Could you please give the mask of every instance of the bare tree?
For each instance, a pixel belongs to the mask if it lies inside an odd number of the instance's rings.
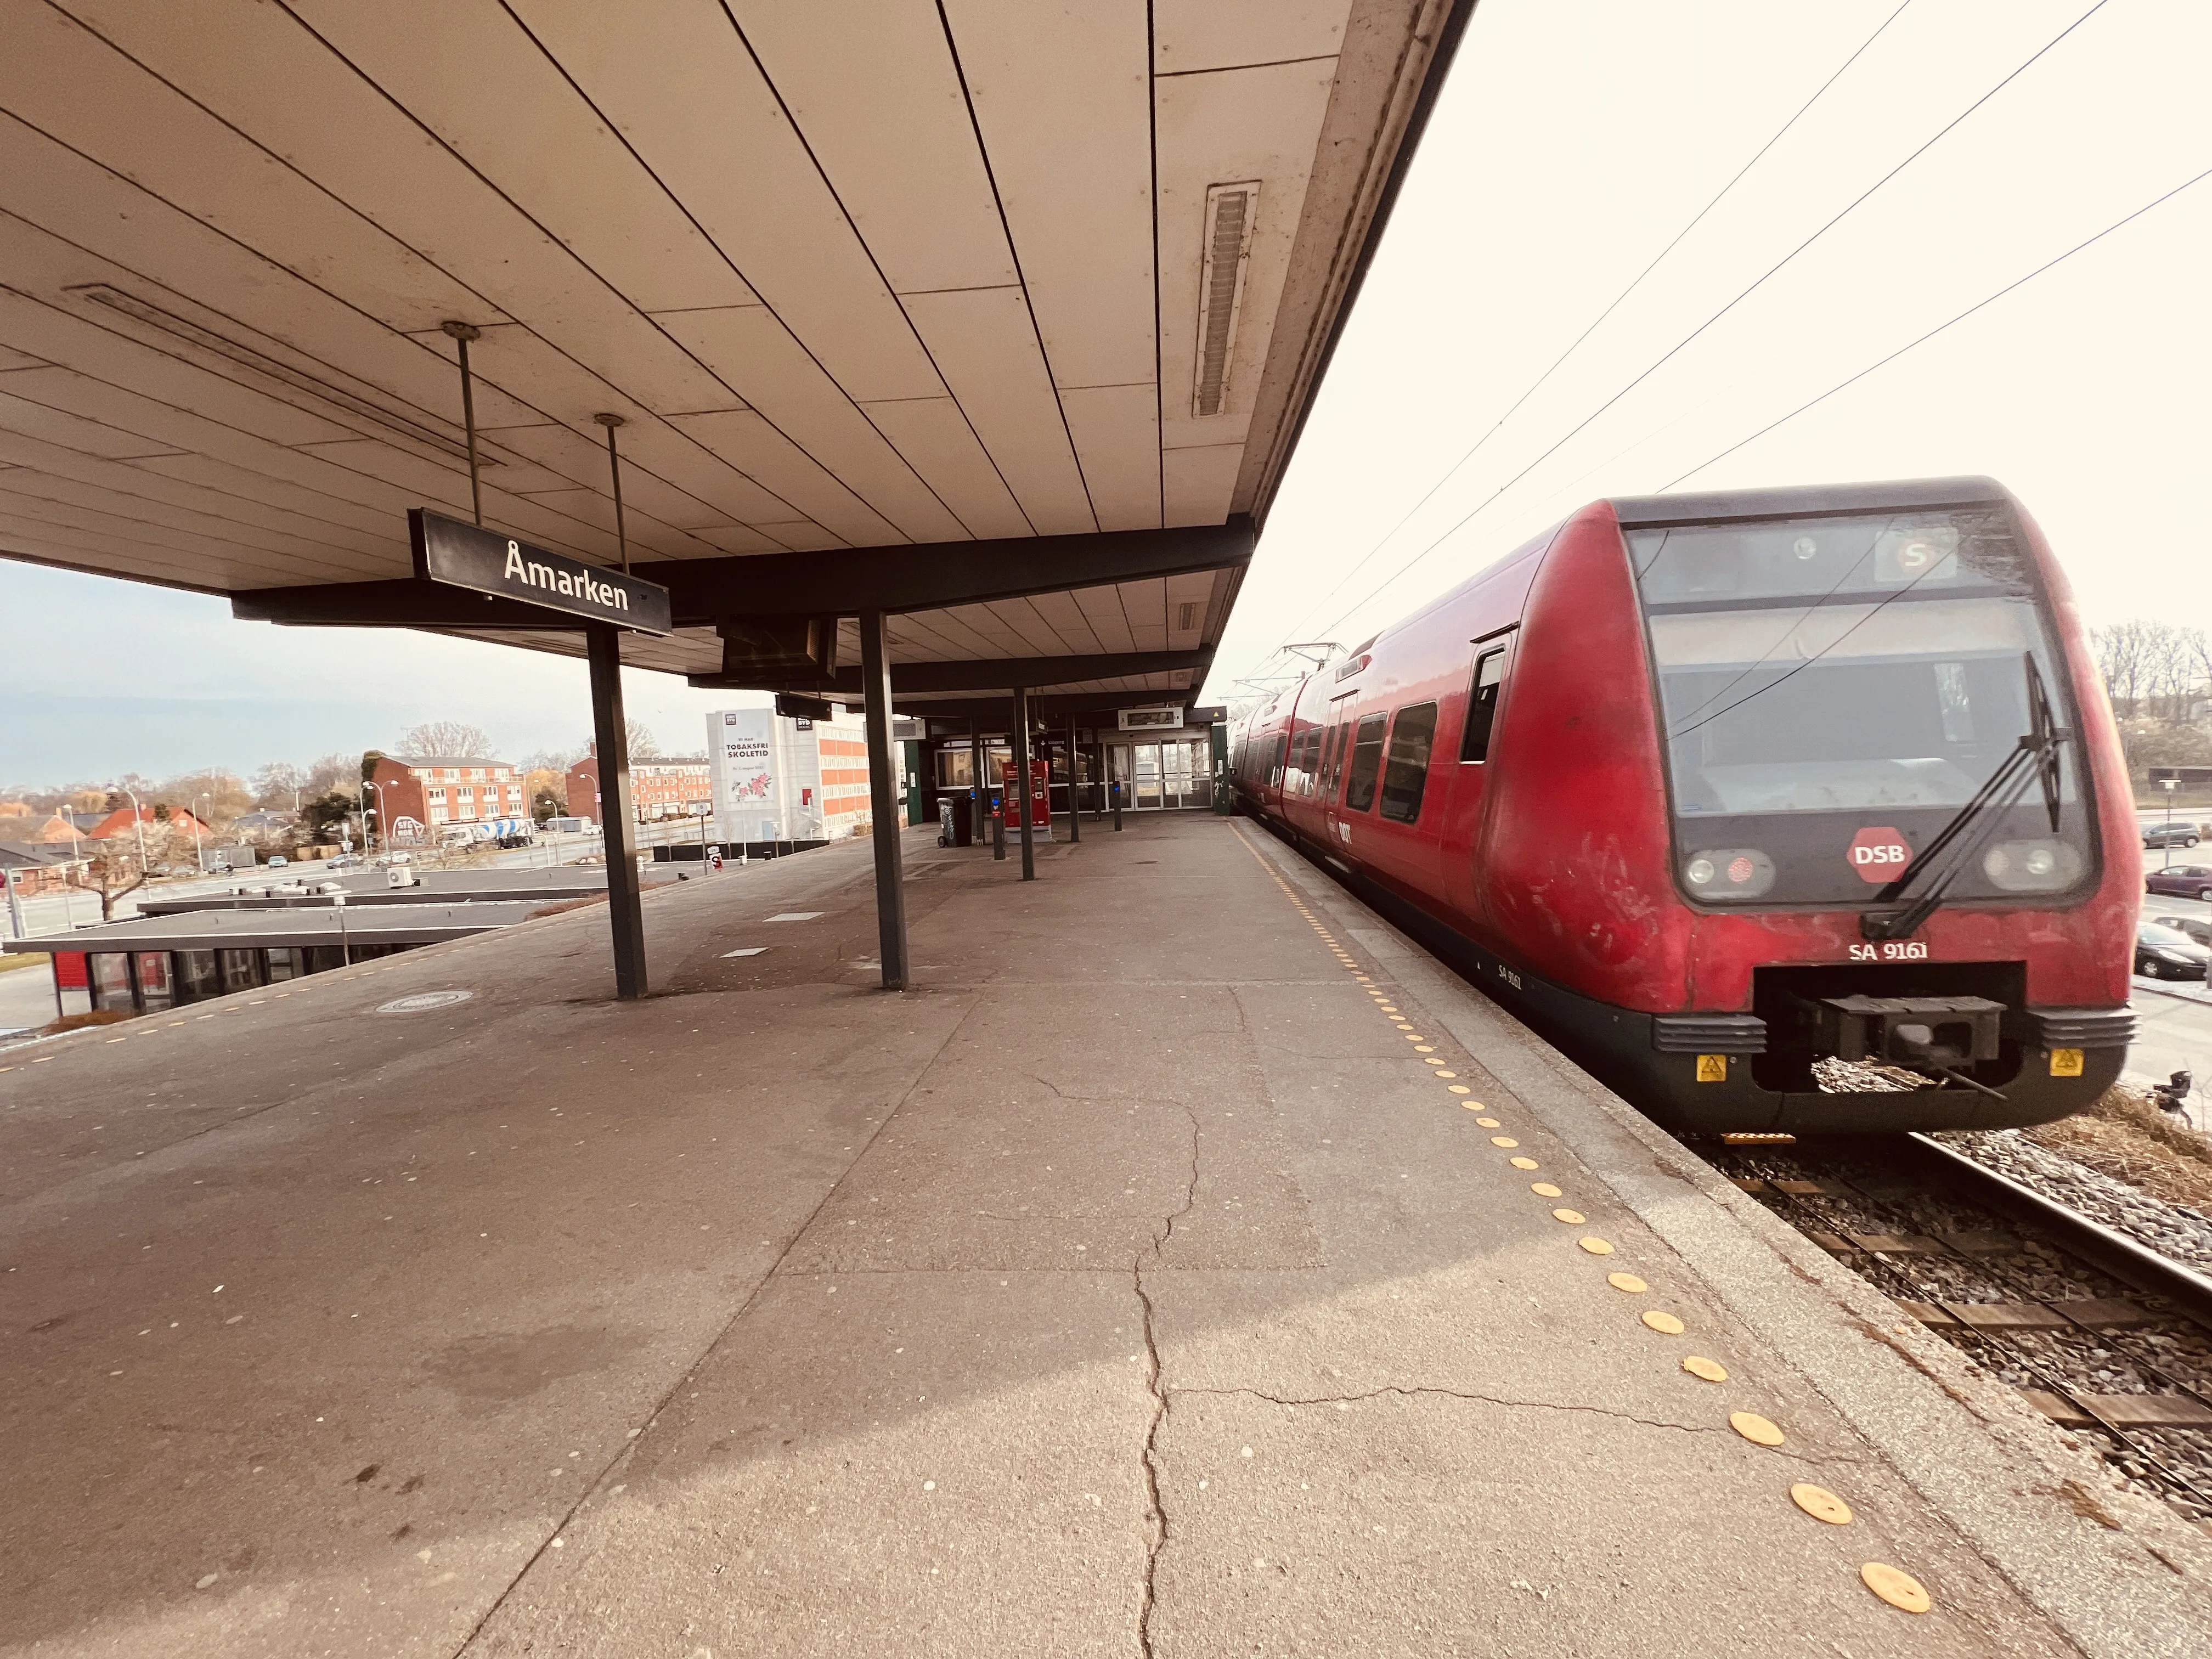
[[[495,757],[495,747],[489,735],[480,728],[461,721],[438,720],[416,725],[402,734],[396,752],[406,757],[445,757],[473,759],[489,759]]]
[[[2124,716],[2137,714],[2147,672],[2144,626],[2140,621],[2130,620],[2094,630],[2090,639],[2097,665],[2116,712]]]
[[[308,781],[305,770],[290,763],[279,761],[264,764],[254,773],[252,787],[256,805],[264,808],[295,809],[296,793],[304,790]]]
[[[625,724],[629,754],[635,759],[650,759],[659,757],[663,752],[649,727],[635,717],[629,717]]]
[[[319,797],[340,787],[349,792],[358,787],[361,773],[360,763],[356,757],[340,752],[332,752],[319,757],[307,769],[303,781],[298,786],[305,797]]]
[[[165,781],[158,793],[164,802],[194,815],[210,826],[230,820],[251,807],[253,798],[244,781],[234,775],[220,769],[210,769],[204,772],[183,775]]]

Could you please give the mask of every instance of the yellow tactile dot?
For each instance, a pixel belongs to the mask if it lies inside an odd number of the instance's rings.
[[[1531,1191],[1538,1195],[1548,1198],[1559,1198],[1563,1196],[1562,1189],[1549,1182],[1538,1182],[1531,1184]]]
[[[1758,1414],[1746,1412],[1730,1413],[1729,1425],[1741,1437],[1762,1446],[1777,1447],[1784,1443],[1785,1437],[1780,1428],[1769,1419]]]
[[[1681,1362],[1681,1368],[1686,1371],[1709,1382],[1720,1382],[1727,1381],[1729,1374],[1724,1367],[1717,1362],[1702,1356],[1687,1356]]]
[[[1377,1004],[1382,1011],[1395,1015],[1400,1012],[1396,1005],[1390,1002],[1385,998]],[[1383,994],[1370,994],[1383,999]]]
[[[1553,1209],[1552,1213],[1554,1219],[1568,1224],[1583,1224],[1586,1220],[1586,1217],[1577,1211],[1565,1207]],[[1553,1194],[1549,1195],[1555,1195],[1558,1189],[1553,1189]]]
[[[1926,1613],[1932,1607],[1932,1598],[1923,1586],[1911,1576],[1885,1564],[1869,1562],[1861,1567],[1862,1580],[1876,1596],[1891,1605],[1912,1613]]]
[[[1433,1075],[1441,1079],[1450,1079],[1458,1076],[1455,1072],[1449,1070],[1438,1070]]]
[[[1497,1135],[1491,1137],[1492,1144],[1498,1146],[1509,1149],[1517,1147],[1520,1142],[1510,1136]]]
[[[1498,1128],[1503,1127],[1499,1120],[1484,1115],[1476,1120],[1480,1126],[1489,1128]]]
[[[1419,1043],[1425,1040],[1421,1034],[1408,1031],[1405,1034],[1408,1041]]]
[[[1798,1482],[1790,1487],[1790,1495],[1793,1502],[1803,1511],[1817,1519],[1833,1525],[1848,1525],[1854,1518],[1850,1506],[1834,1492],[1815,1485]]]
[[[1458,1084],[1453,1084],[1447,1086],[1449,1092],[1455,1094],[1466,1094],[1472,1091],[1468,1085]],[[1462,1103],[1472,1106],[1474,1103]]]
[[[1534,1170],[1540,1167],[1535,1159],[1517,1156],[1510,1160],[1512,1166],[1522,1170]]]
[[[1443,1066],[1447,1062],[1441,1059],[1431,1055],[1425,1057],[1425,1062],[1433,1066]]]
[[[1686,1328],[1683,1322],[1677,1316],[1663,1310],[1651,1310],[1644,1312],[1640,1316],[1641,1322],[1654,1331],[1670,1335],[1682,1334]]]
[[[1578,1241],[1579,1247],[1588,1253],[1601,1256],[1612,1254],[1614,1248],[1611,1243],[1601,1237],[1585,1237]]]
[[[1649,1286],[1639,1276],[1626,1272],[1616,1272],[1607,1275],[1607,1283],[1614,1288],[1627,1293],[1640,1294],[1648,1291]]]
[[[1432,1046],[1423,1044],[1418,1044],[1415,1052],[1425,1054],[1434,1053]]]

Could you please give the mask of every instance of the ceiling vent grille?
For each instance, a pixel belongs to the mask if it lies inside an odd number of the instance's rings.
[[[1198,419],[1218,415],[1225,410],[1230,387],[1236,331],[1243,294],[1260,185],[1257,181],[1211,186],[1206,198],[1193,414]]]
[[[1199,619],[1199,605],[1193,601],[1185,601],[1178,605],[1176,632],[1188,633],[1197,627]]]

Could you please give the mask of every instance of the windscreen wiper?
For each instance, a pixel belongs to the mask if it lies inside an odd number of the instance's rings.
[[[1861,930],[1869,941],[1908,938],[1945,902],[1951,887],[1993,830],[2004,821],[2004,812],[2019,801],[2032,779],[2039,783],[2051,832],[2059,830],[2063,803],[2060,749],[2071,735],[2056,725],[2053,709],[2033,653],[2023,653],[2030,708],[2030,729],[1975,794],[1914,859],[1897,878],[1883,887],[1875,901],[1886,904],[1898,900],[1922,877],[1942,864],[1926,890],[1901,910],[1862,914]]]

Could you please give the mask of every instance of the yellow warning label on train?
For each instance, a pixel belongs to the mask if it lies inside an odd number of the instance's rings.
[[[1697,1056],[1696,1069],[1696,1080],[1700,1083],[1726,1082],[1728,1072],[1728,1057],[1724,1054],[1701,1054]]]
[[[2060,1048],[2050,1051],[2050,1074],[2054,1077],[2081,1077],[2084,1072],[2084,1051],[2077,1048]]]

